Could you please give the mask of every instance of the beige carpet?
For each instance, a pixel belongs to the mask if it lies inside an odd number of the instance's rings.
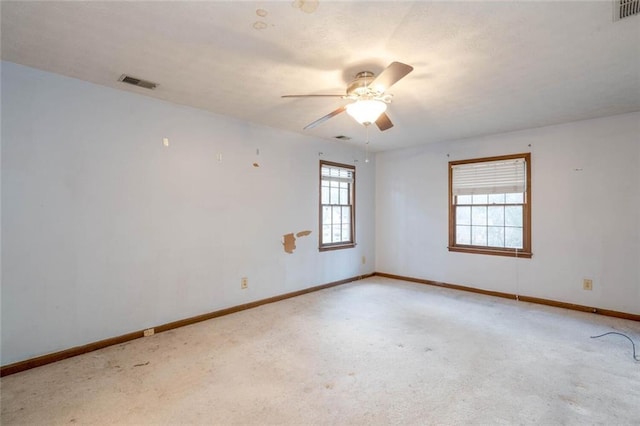
[[[640,424],[640,364],[632,359],[631,342],[617,335],[590,340],[589,336],[617,330],[639,342],[640,323],[375,277],[122,344],[1,379],[2,424],[358,424]]]

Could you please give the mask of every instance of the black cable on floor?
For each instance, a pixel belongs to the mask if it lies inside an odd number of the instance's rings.
[[[616,332],[609,332],[596,336],[589,336],[592,338],[599,338],[611,334],[623,336],[631,342],[633,351],[633,357],[635,361],[640,361],[640,358],[636,357],[635,345],[632,339],[626,335],[622,333]]]

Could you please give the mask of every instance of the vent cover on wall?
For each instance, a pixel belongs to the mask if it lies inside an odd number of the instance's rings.
[[[144,88],[154,90],[157,86],[157,84],[152,82],[143,80],[124,74],[120,76],[119,81],[126,83]]]
[[[640,0],[613,0],[614,10],[614,21],[640,14]]]

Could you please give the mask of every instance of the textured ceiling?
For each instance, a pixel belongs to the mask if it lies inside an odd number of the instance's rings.
[[[379,72],[394,60],[410,64],[416,69],[390,89],[394,99],[387,112],[396,126],[385,132],[370,128],[371,149],[377,151],[426,143],[490,134],[640,110],[640,15],[614,22],[611,1],[545,2],[393,2],[298,0],[294,1],[116,2],[3,1],[1,28],[2,59],[100,84],[279,128],[326,138],[344,134],[353,138],[349,143],[364,144],[366,131],[345,113],[305,132],[303,126],[349,102],[338,98],[280,98],[282,94],[343,93],[347,84],[359,70]],[[117,82],[122,73],[159,83],[153,92]]]

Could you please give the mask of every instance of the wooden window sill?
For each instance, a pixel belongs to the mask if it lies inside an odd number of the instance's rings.
[[[517,251],[509,249],[505,250],[494,248],[462,246],[449,246],[448,250],[452,252],[457,252],[475,254],[495,255],[500,256],[523,258],[531,259],[533,255],[531,251],[519,250]]]

